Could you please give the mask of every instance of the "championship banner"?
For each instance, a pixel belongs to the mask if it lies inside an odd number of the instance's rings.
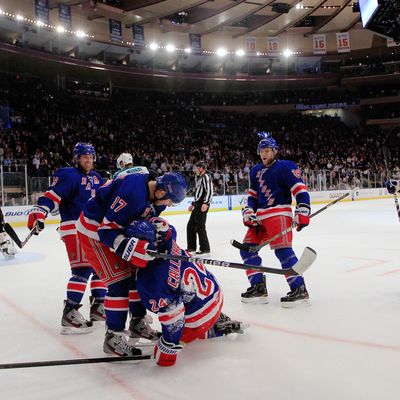
[[[350,52],[350,44],[349,33],[347,32],[343,32],[339,33],[336,33],[337,41],[337,49],[338,53],[346,53]]]
[[[58,5],[58,11],[60,24],[65,28],[67,29],[71,29],[72,23],[71,12],[71,8],[69,5],[59,4]]]
[[[280,54],[278,37],[268,37],[267,40],[267,52],[268,56],[279,56]]]
[[[313,50],[315,55],[321,55],[326,54],[327,50],[326,49],[326,35],[324,34],[317,34],[313,35]]]
[[[199,54],[201,53],[201,35],[199,34],[194,34],[190,33],[189,36],[189,40],[191,51],[192,53]]]
[[[144,27],[140,25],[133,25],[132,27],[132,31],[134,44],[135,46],[144,47],[145,43],[144,32]]]
[[[110,39],[113,42],[121,42],[122,40],[122,26],[121,22],[113,19],[109,19]]]
[[[246,37],[246,52],[250,54],[252,53],[256,53],[256,37]]]
[[[46,24],[50,23],[49,22],[49,1],[47,0],[35,0],[35,14],[37,19],[42,22]]]
[[[400,42],[396,42],[393,38],[387,38],[387,47],[392,47],[399,46],[400,44]]]

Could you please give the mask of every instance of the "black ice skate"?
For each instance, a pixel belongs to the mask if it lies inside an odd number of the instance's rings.
[[[306,285],[302,285],[302,286],[287,293],[287,295],[281,298],[281,306],[284,307],[289,308],[299,304],[304,304],[308,305],[310,304],[309,299],[309,295],[305,286]]]
[[[72,307],[68,305],[66,301],[64,301],[64,306],[63,315],[61,321],[62,327],[60,333],[64,335],[75,334],[84,334],[92,332],[93,328],[93,324],[91,321],[87,321],[78,310],[83,304],[78,304]]]
[[[146,315],[146,316],[138,318],[132,318],[130,322],[129,327],[130,338],[138,340],[142,338],[152,341],[157,341],[162,334],[154,329],[149,325],[153,322],[150,315]]]
[[[241,300],[244,304],[245,303],[268,304],[268,294],[266,286],[265,278],[263,275],[263,279],[261,283],[252,286],[247,289],[247,291],[241,294]]]
[[[90,296],[90,321],[105,321],[106,317],[104,307],[104,303],[96,302],[96,300],[94,297]]]
[[[218,320],[217,321],[214,325],[214,327],[215,331],[223,334],[224,335],[228,335],[234,333],[242,334],[244,333],[244,329],[248,328],[248,325],[244,324],[243,323],[238,321],[232,320],[226,315],[222,313],[221,313]]]
[[[103,348],[104,353],[112,355],[115,355],[123,357],[126,356],[134,356],[141,355],[142,351],[128,344],[126,336],[124,331],[120,332],[116,332],[109,330],[107,330],[104,341]]]

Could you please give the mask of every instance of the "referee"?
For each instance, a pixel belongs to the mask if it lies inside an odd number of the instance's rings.
[[[195,195],[194,200],[188,209],[191,213],[191,215],[187,225],[187,244],[188,246],[187,251],[191,252],[195,252],[197,247],[196,242],[196,233],[199,237],[200,250],[195,253],[199,255],[205,255],[211,252],[206,230],[206,220],[213,194],[213,186],[210,175],[206,173],[206,164],[204,161],[200,161],[195,164],[194,169],[196,176]]]

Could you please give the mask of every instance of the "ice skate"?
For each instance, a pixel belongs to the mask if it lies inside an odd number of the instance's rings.
[[[301,304],[306,305],[310,305],[309,299],[309,295],[305,286],[306,285],[302,285],[302,286],[287,293],[287,295],[281,298],[281,306],[286,308],[290,308]]]
[[[126,331],[119,332],[115,332],[110,330],[107,330],[104,341],[103,348],[104,353],[111,355],[115,355],[123,357],[126,356],[135,356],[142,355],[142,351],[128,344],[126,336]]]
[[[105,321],[106,317],[104,307],[104,303],[96,302],[96,301],[94,297],[90,296],[90,305],[91,303],[90,310],[90,321],[94,322],[95,321]]]
[[[82,304],[78,304],[72,307],[68,305],[66,301],[64,301],[64,306],[63,315],[61,321],[62,327],[60,333],[64,335],[75,334],[84,334],[92,332],[93,328],[93,322],[85,320],[82,314],[78,311]]]
[[[161,336],[161,332],[155,330],[149,325],[153,322],[151,315],[147,315],[139,318],[132,318],[130,322],[129,327],[130,338],[137,341],[141,339],[146,339],[152,341],[157,341],[160,336]]]
[[[215,324],[214,325],[214,330],[224,335],[228,335],[234,333],[243,334],[245,329],[246,329],[250,326],[239,321],[233,320],[232,320],[226,315],[222,313],[221,313],[219,318]]]
[[[265,281],[265,277],[263,277],[263,279],[261,283],[254,285],[253,285],[247,289],[247,291],[241,294],[241,301],[244,303],[267,304],[268,302],[268,294]]]

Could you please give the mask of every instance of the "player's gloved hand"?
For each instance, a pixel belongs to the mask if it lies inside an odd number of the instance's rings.
[[[305,227],[309,225],[310,219],[311,208],[310,205],[303,203],[299,203],[296,207],[295,212],[295,216],[294,221],[297,227],[296,230],[300,231]]]
[[[400,180],[395,180],[391,179],[386,182],[386,185],[388,193],[393,194],[394,194],[397,192],[399,192],[400,194]]]
[[[167,240],[169,236],[167,235],[171,235],[171,230],[170,230],[168,222],[164,219],[159,217],[153,217],[148,220],[155,226],[156,230],[156,236],[157,244],[159,244]]]
[[[130,238],[126,238],[122,240],[115,252],[123,259],[129,262],[135,266],[141,268],[146,267],[147,263],[155,259],[155,257],[151,254],[147,253],[147,250],[154,250],[155,248],[149,242],[132,237]]]
[[[37,235],[44,229],[45,225],[45,220],[47,216],[47,210],[44,208],[40,206],[36,205],[29,211],[28,220],[27,226],[29,230],[35,229],[35,230],[34,234]]]
[[[156,360],[157,365],[162,366],[173,366],[176,362],[177,357],[177,353],[182,350],[183,346],[179,344],[169,343],[161,336],[158,341],[154,349],[154,357]]]
[[[245,226],[250,227],[255,227],[255,226],[259,225],[257,219],[256,215],[254,211],[251,207],[247,206],[242,209],[243,223]]]

